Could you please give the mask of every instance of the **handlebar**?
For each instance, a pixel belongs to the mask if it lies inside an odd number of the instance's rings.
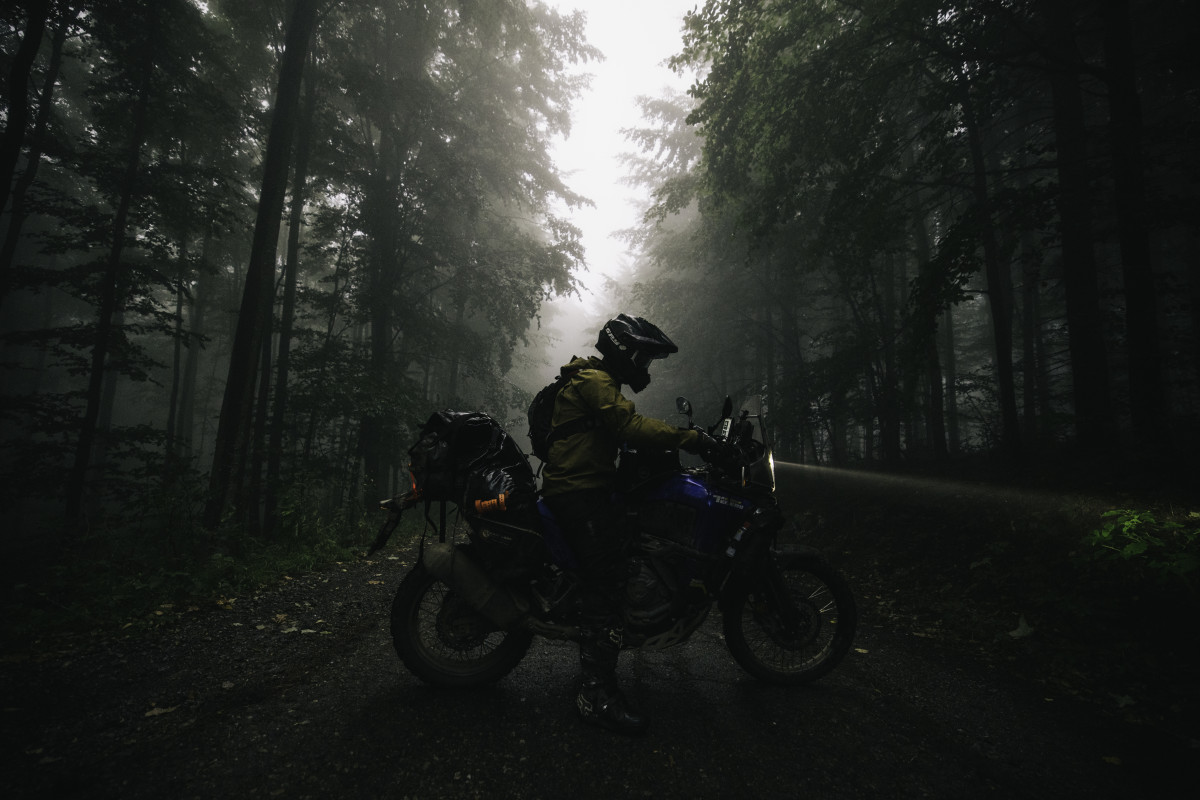
[[[692,429],[699,433],[699,444],[697,452],[705,462],[723,471],[729,472],[738,470],[745,465],[745,459],[734,441],[729,440],[729,424],[713,426],[720,429],[719,435],[715,436],[698,426],[693,425]],[[732,423],[727,418],[723,423]]]

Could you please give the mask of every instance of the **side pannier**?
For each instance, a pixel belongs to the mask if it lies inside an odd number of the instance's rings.
[[[404,510],[424,501],[427,511],[432,502],[441,503],[439,535],[444,538],[446,530],[446,503],[455,503],[469,522],[473,535],[486,546],[500,549],[508,560],[520,558],[542,546],[537,530],[537,482],[526,456],[515,442],[494,419],[482,412],[446,411],[434,412],[421,428],[416,442],[409,450],[413,492],[381,502],[380,508],[390,513],[367,553],[368,558],[386,545]]]
[[[513,439],[493,418],[482,412],[447,411],[434,412],[420,430],[418,439],[409,451],[414,490],[418,498],[425,501],[445,501],[457,503],[464,512],[480,514],[528,505],[536,502],[536,481],[526,456]]]

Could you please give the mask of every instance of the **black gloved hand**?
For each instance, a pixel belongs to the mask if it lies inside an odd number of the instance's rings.
[[[736,449],[730,444],[717,440],[710,435],[701,430],[697,430],[697,442],[696,451],[705,462],[721,467],[730,468],[737,465],[739,460]]]

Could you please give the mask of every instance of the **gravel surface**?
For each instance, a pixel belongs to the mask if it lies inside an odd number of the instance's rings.
[[[938,632],[887,592],[886,574],[849,572],[860,593],[860,634],[840,669],[811,686],[792,690],[761,686],[742,673],[725,650],[716,612],[687,644],[666,652],[622,655],[623,683],[653,718],[649,734],[631,740],[584,726],[575,719],[570,701],[576,666],[573,646],[537,640],[521,666],[493,688],[449,693],[424,686],[405,671],[392,650],[387,622],[391,594],[413,559],[412,548],[392,548],[388,557],[287,580],[281,586],[195,610],[164,609],[160,628],[136,635],[47,641],[2,655],[5,798],[336,798],[671,797],[704,798],[876,797],[1133,798],[1192,797],[1180,778],[1199,753],[1196,741],[1098,704],[1017,673],[996,652]]]

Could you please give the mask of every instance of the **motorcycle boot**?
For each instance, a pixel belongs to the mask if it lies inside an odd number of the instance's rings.
[[[585,637],[580,644],[581,682],[576,701],[577,711],[583,721],[623,734],[641,734],[648,728],[649,719],[631,707],[630,703],[618,686],[615,673],[621,642],[621,632],[618,628],[600,629],[599,635]]]

